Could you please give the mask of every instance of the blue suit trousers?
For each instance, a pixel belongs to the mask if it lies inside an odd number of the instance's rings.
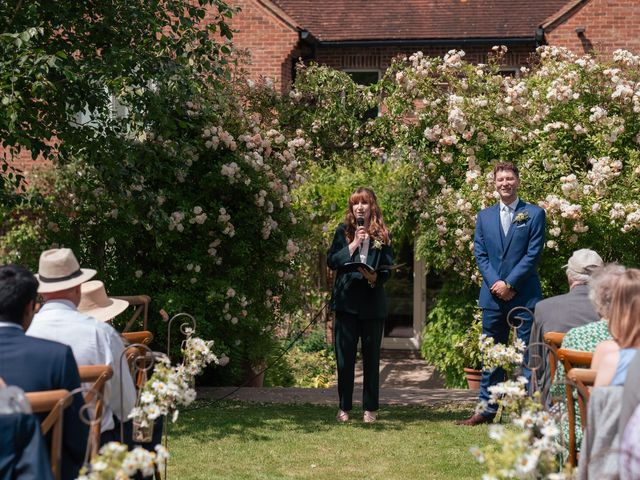
[[[507,322],[507,317],[508,311],[488,309],[483,309],[482,328],[482,333],[494,339],[495,343],[507,344],[511,328]],[[497,404],[488,402],[491,395],[488,388],[505,380],[506,376],[504,370],[500,368],[490,370],[483,370],[482,375],[479,399],[486,406],[481,414],[488,417],[494,417],[497,411]],[[523,318],[523,323],[517,330],[517,336],[528,346],[533,321],[533,317],[525,311],[518,311],[517,316]],[[523,374],[529,380],[530,378],[530,371],[524,367]],[[525,352],[524,363],[526,365],[528,361],[528,354]]]

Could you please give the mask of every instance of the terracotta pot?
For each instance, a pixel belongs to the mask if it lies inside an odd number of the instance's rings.
[[[264,383],[264,378],[265,374],[264,369],[264,364],[256,366],[252,366],[248,364],[245,364],[244,369],[244,377],[242,381],[242,385],[246,387],[262,387]]]
[[[479,390],[481,381],[482,371],[470,368],[464,367],[464,371],[466,375],[469,390]]]

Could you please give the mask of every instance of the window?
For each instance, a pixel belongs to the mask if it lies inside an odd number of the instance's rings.
[[[380,77],[380,72],[377,70],[344,70],[352,79],[355,83],[360,85],[367,86],[377,83]],[[363,120],[365,121],[369,119],[375,118],[378,116],[380,109],[379,107],[373,107],[364,114]]]

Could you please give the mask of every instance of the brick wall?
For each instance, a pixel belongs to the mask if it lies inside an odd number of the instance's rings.
[[[23,149],[16,153],[11,154],[9,150],[0,145],[0,163],[6,160],[12,170],[17,173],[23,174],[28,182],[29,172],[35,168],[33,167],[50,165],[52,163],[45,159],[42,155],[38,155],[34,160],[32,157],[30,151]]]
[[[268,77],[276,81],[280,88],[284,89],[291,83],[292,66],[300,55],[298,47],[298,33],[295,26],[280,18],[260,4],[255,0],[234,0],[233,4],[241,8],[241,12],[235,15],[231,23],[232,27],[237,31],[234,35],[234,42],[237,48],[248,49],[251,53],[251,62],[247,69],[251,78]]]
[[[570,17],[547,28],[546,36],[547,42],[551,45],[563,46],[580,55],[593,50],[608,54],[619,48],[627,49],[637,54],[640,54],[640,2],[636,0],[590,0],[577,9]],[[584,34],[579,36],[576,32],[576,28],[584,28]]]

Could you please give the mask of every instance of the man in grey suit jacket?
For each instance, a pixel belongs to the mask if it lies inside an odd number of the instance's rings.
[[[544,342],[544,334],[548,332],[554,332],[567,333],[570,329],[600,320],[599,316],[589,298],[589,287],[587,283],[592,272],[596,269],[603,266],[603,260],[595,251],[588,249],[581,249],[574,252],[565,267],[569,288],[568,293],[551,297],[540,301],[536,304],[535,317],[530,338],[530,344]],[[531,358],[532,367],[537,367],[536,374],[540,391],[544,393],[551,385],[552,381],[546,360],[546,349],[531,347],[538,358]]]

